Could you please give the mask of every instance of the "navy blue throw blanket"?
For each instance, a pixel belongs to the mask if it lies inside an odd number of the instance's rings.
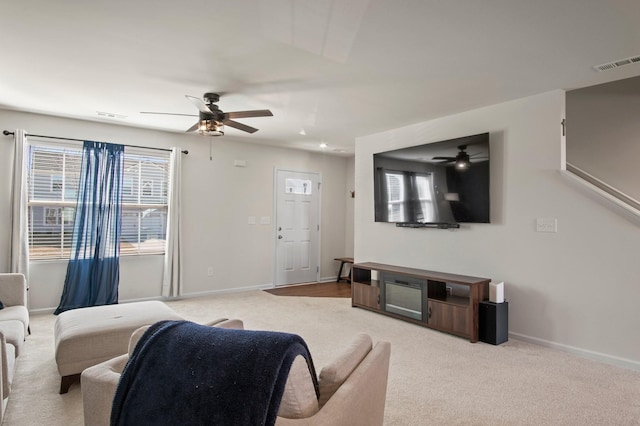
[[[274,332],[225,329],[200,325],[186,321],[162,321],[151,326],[137,344],[121,376],[112,405],[111,425],[274,425],[291,365],[296,356],[301,355],[306,358],[317,393],[318,389],[314,366],[306,344],[302,338],[293,334]]]

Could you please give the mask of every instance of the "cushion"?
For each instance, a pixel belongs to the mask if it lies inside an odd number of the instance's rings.
[[[306,360],[301,356],[297,356],[292,364],[286,384],[284,392],[277,416],[289,418],[304,418],[309,417],[318,412],[319,408],[318,399]],[[225,328],[243,329],[243,321],[231,319],[233,320],[219,320],[208,322],[209,325]],[[141,337],[147,330],[151,326],[143,326],[134,331],[130,339],[128,351],[130,356]]]
[[[0,303],[0,310],[3,309],[4,309],[4,306],[1,300]]]
[[[145,333],[150,326],[151,325],[146,325],[135,330],[132,334],[129,341],[128,348],[128,352],[129,356],[131,356],[135,347],[144,333]]]
[[[205,326],[186,321],[168,321],[154,324],[147,330],[138,343],[121,376],[113,402],[111,422],[119,425],[121,420],[127,422],[159,422],[163,424],[179,424],[185,420],[184,412],[174,410],[177,405],[188,410],[187,423],[209,424],[229,422],[235,424],[254,424],[257,415],[268,424],[274,424],[292,363],[298,355],[302,355],[309,364],[309,371],[314,371],[308,349],[301,337],[293,334],[264,331],[232,330]],[[175,386],[166,386],[166,382],[176,379]],[[311,380],[315,382],[315,375],[310,375]]]
[[[12,305],[14,306],[8,305],[4,305],[4,309],[0,310],[0,322],[12,320],[17,320],[23,323],[24,332],[25,336],[28,332],[29,318],[29,312],[25,305]]]
[[[336,391],[346,380],[371,350],[373,345],[371,337],[363,333],[359,333],[354,339],[332,363],[324,367],[321,371],[318,382],[320,391],[319,406],[323,407],[326,403]]]
[[[318,400],[309,368],[305,359],[301,356],[297,356],[294,360],[292,364],[278,412],[278,416],[293,419],[310,417],[319,411],[319,407]]]
[[[7,321],[0,321],[0,332],[6,338],[6,343],[11,345],[15,347],[15,356],[18,356],[23,345],[25,340],[24,328],[22,322],[17,320],[11,320]]]

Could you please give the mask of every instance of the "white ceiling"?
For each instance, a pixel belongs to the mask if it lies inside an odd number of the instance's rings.
[[[598,73],[592,66],[640,54],[640,1],[604,0],[239,0],[124,1],[120,0],[3,0],[0,5],[0,43],[3,61],[0,70],[0,108],[4,108],[180,132],[195,124],[195,117],[142,115],[139,111],[160,111],[187,114],[198,112],[184,95],[202,96],[207,91],[225,92],[218,105],[225,111],[271,108],[275,117],[237,119],[261,130],[252,135],[227,127],[225,138],[314,150],[323,141],[329,145],[327,152],[345,151],[352,154],[355,137],[555,89],[572,89],[640,75],[640,63]],[[126,116],[122,118],[99,117],[97,111]],[[303,127],[307,136],[298,134]]]

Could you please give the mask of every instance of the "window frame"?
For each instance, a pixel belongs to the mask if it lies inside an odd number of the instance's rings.
[[[71,248],[70,240],[73,230],[73,225],[77,199],[70,200],[65,198],[69,192],[67,186],[70,182],[77,185],[79,181],[67,167],[67,156],[78,154],[82,159],[82,146],[68,143],[54,143],[38,140],[27,142],[29,153],[27,159],[28,181],[28,250],[32,261],[53,261],[68,260]],[[127,257],[131,256],[164,255],[166,248],[166,235],[168,215],[168,189],[170,177],[170,152],[150,149],[125,147],[125,162],[137,164],[137,176],[123,176],[122,191],[123,195],[121,225],[123,221],[125,212],[135,213],[135,233],[127,235],[135,237],[135,241],[120,241],[120,255]],[[158,226],[157,239],[144,238],[142,230],[145,215],[154,214],[150,219]],[[37,152],[49,152],[50,158],[42,161],[56,161],[61,170],[47,170],[45,162],[39,170],[33,156]],[[150,164],[160,166],[161,172],[156,169],[146,174],[143,172],[144,166]],[[42,182],[38,183],[38,171],[40,171],[40,181],[45,173],[50,173],[49,180],[42,188]],[[142,181],[150,182],[151,194],[143,193]],[[46,216],[53,210],[57,210],[55,223],[47,223],[47,219],[55,216]],[[70,220],[65,220],[65,209],[74,209]],[[41,223],[36,223],[38,214],[42,215]],[[37,254],[37,247],[48,247]],[[167,187],[167,195],[162,191],[157,191],[163,187]],[[71,192],[77,198],[77,189]],[[146,201],[161,201],[159,202],[145,202],[144,198],[151,199]],[[54,188],[54,184],[62,182],[58,187]],[[120,236],[126,236],[123,229]],[[42,208],[41,214],[35,209]],[[37,237],[37,232],[44,236]],[[151,234],[155,231],[151,226]]]

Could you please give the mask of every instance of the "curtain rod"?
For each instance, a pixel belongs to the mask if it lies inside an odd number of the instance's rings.
[[[26,134],[26,136],[39,137],[52,139],[63,140],[73,141],[84,142],[84,140],[80,139],[69,138],[63,137],[48,136],[44,135]],[[129,147],[147,149],[157,150],[164,151],[171,151],[171,149],[160,148],[152,147],[148,147],[126,144],[123,146]],[[14,132],[11,132],[4,129],[3,134],[6,136],[10,135],[14,135]],[[182,150],[181,152],[184,154],[188,154],[188,150]]]

